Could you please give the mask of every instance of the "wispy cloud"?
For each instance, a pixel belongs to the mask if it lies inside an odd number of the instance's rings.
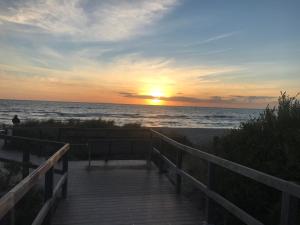
[[[204,43],[206,43],[222,39],[230,37],[237,33],[236,31],[233,32],[225,33],[209,38],[201,42],[199,42],[199,44]]]
[[[157,0],[149,1],[145,0],[137,1],[118,1],[116,0],[88,2],[83,0],[65,0],[41,1],[29,0],[27,1],[22,1],[12,4],[8,2],[2,4],[0,11],[0,25],[8,22],[21,25],[26,25],[28,30],[30,27],[35,28],[34,31],[45,32],[57,35],[68,35],[74,39],[102,41],[117,41],[127,39],[141,34],[147,31],[146,27],[155,23],[178,4],[178,0]]]
[[[219,72],[218,71],[210,73],[211,74],[206,74],[198,76],[198,78],[202,83],[207,82],[224,82],[225,80],[238,81],[242,78],[249,77],[249,75],[241,72],[245,72],[247,69],[240,66],[235,66],[237,67],[228,67],[226,71],[225,68],[223,71]]]
[[[238,33],[238,31],[232,31],[234,32],[230,32],[221,34],[214,36],[211,37],[204,40],[203,40],[196,42],[186,45],[185,46],[185,47],[189,47],[205,44],[219,40],[223,39],[228,38]]]

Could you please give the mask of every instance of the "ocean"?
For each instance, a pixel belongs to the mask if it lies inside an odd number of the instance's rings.
[[[201,128],[237,128],[241,122],[245,121],[251,118],[257,117],[262,111],[261,109],[238,109],[220,108],[163,106],[135,105],[92,103],[62,102],[46,101],[17,100],[0,100],[0,124],[11,124],[11,120],[14,115],[18,115],[21,121],[29,119],[36,119],[40,120],[51,119],[60,120],[64,121],[72,118],[84,120],[100,118],[106,120],[114,120],[117,125],[122,125],[128,123],[140,123],[144,126],[155,127],[178,127]]]

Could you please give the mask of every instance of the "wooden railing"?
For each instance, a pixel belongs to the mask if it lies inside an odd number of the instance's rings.
[[[107,128],[91,128],[69,127],[59,127],[61,126],[54,127],[51,126],[47,127],[15,127],[9,128],[11,133],[14,135],[21,135],[26,140],[25,134],[31,140],[33,136],[37,140],[44,140],[44,138],[51,138],[57,142],[62,140],[69,143],[72,148],[73,156],[78,157],[82,159],[88,159],[88,166],[91,167],[91,163],[93,159],[92,154],[97,155],[102,154],[101,160],[103,157],[106,162],[113,157],[115,160],[117,155],[112,149],[118,144],[123,143],[130,144],[127,156],[137,156],[140,152],[135,147],[138,142],[150,143],[150,139],[151,133],[150,129],[141,127],[142,128],[127,128],[123,127]],[[87,153],[86,157],[80,153]],[[7,129],[5,133],[9,133]],[[121,157],[116,159],[122,159]]]
[[[162,141],[164,141],[177,149],[177,158],[176,163],[173,163],[167,156],[163,154],[162,150],[153,146],[152,151],[160,156],[161,159],[175,169],[176,173],[176,189],[179,194],[181,190],[182,176],[190,181],[206,195],[206,201],[205,214],[207,223],[211,225],[213,216],[212,209],[212,202],[213,200],[247,225],[263,225],[263,223],[216,192],[212,190],[213,180],[215,179],[214,174],[215,166],[219,166],[253,180],[257,182],[268,186],[281,192],[282,193],[281,210],[280,225],[295,225],[295,214],[293,212],[297,206],[297,200],[300,199],[300,185],[295,184],[267,174],[233,162],[185,145],[177,142],[174,140],[152,129],[153,139],[157,138]],[[207,180],[206,185],[182,169],[183,151],[206,161],[208,166],[207,175]],[[159,165],[160,169],[163,165]]]
[[[93,145],[101,143],[107,143],[108,145],[107,151],[105,155],[105,162],[112,158],[110,157],[114,154],[112,150],[112,144],[125,143],[123,142],[128,143],[130,144],[130,148],[127,154],[132,156],[135,154],[141,153],[139,152],[135,152],[134,149],[134,144],[140,142],[141,142],[145,143],[144,147],[145,149],[145,146],[149,146],[150,148],[150,140],[151,142],[150,136],[147,138],[133,138],[129,137],[117,138],[109,138],[97,139],[89,140],[87,144],[88,154],[88,168],[91,168],[92,164]],[[147,155],[149,154],[149,151],[148,151],[144,154]]]
[[[215,171],[216,166],[223,168],[232,172],[243,176],[277,190],[281,192],[282,196],[281,207],[280,225],[295,225],[294,214],[292,209],[296,207],[296,203],[300,197],[300,187],[299,185],[267,174],[236,163],[185,145],[178,142],[154,130],[150,130],[152,143],[155,139],[168,143],[176,149],[176,161],[175,163],[166,156],[160,147],[151,146],[148,159],[148,165],[150,165],[151,157],[152,153],[156,153],[160,158],[174,169],[176,173],[176,191],[180,194],[182,187],[182,178],[189,180],[206,195],[206,199],[205,214],[207,223],[210,224],[214,215],[212,209],[212,202],[216,202],[225,209],[243,222],[248,225],[263,225],[263,223],[215,191],[213,189],[214,180],[216,180]],[[45,175],[45,200],[44,205],[35,219],[33,225],[41,224],[43,220],[50,221],[49,213],[61,187],[64,196],[66,196],[67,188],[67,177],[68,163],[66,154],[69,148],[69,144],[66,144],[49,158],[48,160],[27,176],[15,187],[0,199],[0,219],[10,211],[12,212],[15,205],[37,182],[39,178]],[[206,185],[191,175],[182,168],[184,153],[188,153],[207,162],[207,180]],[[53,181],[54,165],[61,159],[63,159],[63,165],[62,176],[54,189],[53,187]],[[97,139],[89,140],[86,145],[88,146],[93,142],[102,141],[112,143],[118,141],[123,141],[123,139],[115,139],[111,137],[103,137],[103,139]],[[22,157],[26,159],[24,163],[28,162],[27,157]],[[88,150],[88,154],[91,155],[91,150]],[[162,169],[162,163],[158,166]],[[7,138],[15,138],[11,137],[4,136]],[[27,138],[29,142],[32,139]],[[132,138],[131,141],[137,141]]]
[[[150,137],[149,129],[143,128],[121,128],[123,127],[115,128],[90,128],[68,127],[53,127],[14,127],[10,129],[14,136],[19,136],[17,135],[24,136],[35,137],[39,139],[45,139],[49,135],[52,137],[50,138],[58,141],[68,139],[83,139],[87,140],[101,138],[107,138],[120,137],[124,136],[124,132],[126,134],[134,133],[130,137]],[[8,133],[8,129],[4,132]]]
[[[50,224],[51,218],[51,212],[54,204],[58,196],[60,191],[61,191],[63,199],[67,194],[68,159],[67,154],[70,147],[69,144],[58,142],[28,138],[0,135],[0,139],[11,140],[16,140],[23,141],[44,143],[53,144],[59,144],[62,146],[50,156],[47,160],[30,173],[29,172],[29,168],[33,168],[37,166],[30,163],[30,154],[28,150],[23,151],[23,162],[21,162],[23,166],[23,174],[24,178],[13,188],[3,196],[0,200],[0,223],[9,213],[9,223],[12,225],[15,223],[15,207],[18,202],[37,184],[43,176],[45,180],[44,203],[38,214],[35,218],[32,224],[35,225],[39,225],[43,223]],[[54,188],[54,173],[57,172],[62,175]],[[60,170],[54,169],[54,166],[62,159],[62,169]],[[27,168],[25,172],[24,168]]]

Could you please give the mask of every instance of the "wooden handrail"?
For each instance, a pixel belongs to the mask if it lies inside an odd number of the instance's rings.
[[[295,198],[300,198],[300,185],[267,174],[220,157],[180,143],[154,130],[150,129],[151,139],[155,136],[161,140],[175,147],[177,155],[175,163],[165,156],[162,150],[162,144],[160,148],[155,148],[152,144],[151,151],[157,153],[163,161],[169,164],[176,172],[176,190],[179,194],[181,190],[182,177],[189,180],[207,196],[206,207],[206,219],[209,224],[211,215],[210,210],[212,201],[216,202],[229,212],[248,225],[262,225],[264,224],[213,190],[214,181],[213,172],[216,165],[265,185],[282,192],[282,199],[281,218],[280,225],[293,225],[289,222],[292,216],[289,211]],[[68,167],[66,158],[66,154],[70,147],[70,144],[65,144],[44,163],[31,173],[9,192],[0,199],[0,219],[15,206],[18,201],[36,184],[40,177],[45,175],[46,187],[45,203],[40,212],[34,221],[34,224],[41,224],[43,220],[48,218],[47,215],[57,196],[57,190],[61,188],[64,196],[66,195],[67,183],[67,173]],[[208,169],[208,179],[206,185],[182,169],[183,151],[207,161]],[[89,152],[89,159],[90,161],[91,150],[89,145],[94,142],[133,141],[149,141],[153,144],[153,141],[145,138],[102,138],[88,141],[87,145]],[[61,158],[64,158],[62,177],[55,188],[53,188],[53,176],[54,166]],[[33,141],[37,139],[16,137],[16,139],[29,140]],[[61,142],[44,141],[48,142],[61,144]],[[0,135],[0,139],[4,137],[8,137],[4,135]],[[163,171],[162,166],[160,166],[160,171]]]
[[[169,166],[176,170],[176,174],[181,177],[181,176],[189,180],[190,181],[198,188],[209,197],[229,211],[232,211],[233,214],[240,219],[245,222],[252,222],[246,224],[257,225],[263,225],[263,224],[252,216],[247,213],[243,210],[226,199],[217,193],[213,191],[208,189],[207,185],[204,184],[183,170],[178,168],[174,163],[161,153],[158,149],[154,148],[153,147],[153,151],[158,154],[159,154],[162,159],[166,162],[167,162]],[[181,187],[177,186],[177,189]]]
[[[64,144],[64,146],[54,153],[48,160],[43,163],[36,169],[22,180],[13,188],[3,196],[0,200],[0,220],[11,210],[12,210],[22,197],[31,190],[32,187],[37,183],[39,179],[51,171],[53,173],[54,169],[54,165],[64,157],[63,164],[63,175],[61,179],[63,178],[64,180],[63,184],[59,183],[62,187],[62,188],[66,188],[67,176],[67,161],[66,154],[70,148],[70,144]],[[16,137],[18,139],[26,140],[29,138],[25,138]],[[52,198],[47,199],[50,201]],[[34,139],[29,139],[32,141]],[[55,143],[60,143],[59,141]],[[49,190],[52,192],[54,190]],[[53,180],[53,174],[52,177]]]
[[[8,139],[19,140],[31,142],[45,143],[52,144],[64,145],[66,143],[62,142],[54,141],[50,140],[34,138],[19,136],[13,136],[0,134],[0,139],[3,139],[10,140]]]
[[[273,188],[281,191],[286,192],[296,197],[300,198],[300,185],[282,179],[262,172],[242,165],[208,153],[200,150],[180,143],[156,131],[152,130],[152,132],[159,136],[161,138],[168,143],[180,149],[193,155],[227,169],[231,171],[239,174],[266,185]]]
[[[61,177],[53,191],[53,198],[50,199],[46,201],[36,217],[35,218],[32,224],[33,225],[41,225],[46,217],[48,213],[51,209],[51,208],[54,204],[56,199],[58,198],[59,190],[63,187],[64,183],[66,183],[67,178],[67,174],[66,174]]]
[[[108,130],[117,131],[141,131],[150,132],[150,129],[148,128],[142,128],[144,127],[138,128],[126,128],[122,127],[108,128],[89,128],[71,127],[70,125],[70,127],[50,126],[48,126],[43,127],[12,127],[8,129],[12,129],[18,130],[25,129],[34,129],[32,130],[46,129],[51,128],[56,129],[60,129],[71,130],[69,129],[76,130],[99,130],[110,131]]]
[[[104,138],[90,139],[88,140],[86,145],[88,154],[88,169],[92,168],[91,167],[92,159],[92,150],[91,146],[96,143],[109,143],[108,150],[106,153],[105,162],[107,162],[111,153],[112,146],[111,145],[112,143],[121,142],[126,142],[131,143],[131,152],[133,152],[133,146],[132,144],[136,142],[151,142],[151,137],[147,138],[139,138],[125,137],[122,137],[118,138]],[[76,147],[76,144],[75,145]]]
[[[150,138],[131,138],[122,137],[118,138],[105,138],[89,139],[88,141],[89,143],[102,142],[121,142],[125,141],[130,142],[136,142],[140,141],[142,142],[146,142],[150,141]]]
[[[281,225],[290,225],[291,218],[292,216],[289,211],[293,202],[295,197],[300,199],[300,185],[281,179],[259,171],[242,165],[222,158],[180,143],[156,131],[151,130],[152,133],[173,146],[180,151],[184,151],[202,159],[207,161],[209,168],[213,169],[215,165],[217,165],[233,172],[249,178],[259,183],[264,184],[274,189],[276,189],[282,192]],[[202,191],[209,197],[208,202],[212,199],[213,200],[222,206],[242,221],[249,225],[264,225],[252,216],[217,193],[211,190],[210,181],[212,178],[212,174],[208,172],[208,185],[205,185],[201,182],[183,170],[182,171],[180,164],[183,162],[177,162],[175,164],[165,156],[163,154],[159,149],[152,147],[153,151],[159,155],[163,160],[176,170],[176,174],[184,177],[191,181]],[[177,190],[180,190],[181,180],[177,178]],[[210,218],[206,218],[208,223],[210,222]],[[208,211],[209,204],[206,207]]]

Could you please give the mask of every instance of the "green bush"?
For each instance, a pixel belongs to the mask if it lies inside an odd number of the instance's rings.
[[[33,220],[41,208],[43,203],[43,192],[40,187],[34,187],[15,205],[15,224],[18,225],[32,224]],[[22,167],[15,163],[1,163],[0,168],[0,193],[4,194],[6,193],[21,181],[22,177]],[[5,217],[2,221],[4,225],[9,223],[9,218]]]
[[[296,97],[290,97],[284,91],[278,99],[278,106],[273,108],[267,107],[261,115],[241,124],[239,129],[232,130],[228,135],[215,140],[215,153],[222,157],[241,164],[286,180],[299,183],[300,179],[300,104]],[[278,216],[280,213],[280,193],[250,180],[235,174],[224,171],[219,168],[216,175],[218,178],[216,189],[222,194],[254,216],[262,221],[266,224],[278,224]],[[232,219],[228,224],[240,224]]]
[[[300,166],[299,162],[300,158],[300,104],[296,97],[289,97],[286,93],[282,93],[278,100],[278,106],[271,109],[268,106],[258,118],[242,123],[239,129],[232,130],[230,134],[216,140],[215,146],[216,146],[215,152],[219,155],[242,164],[279,177],[287,180],[300,181]]]
[[[11,163],[6,163],[2,162],[0,166],[0,193],[4,193],[11,189],[13,187],[20,181],[21,177],[21,172],[20,174],[21,168],[19,165]]]

